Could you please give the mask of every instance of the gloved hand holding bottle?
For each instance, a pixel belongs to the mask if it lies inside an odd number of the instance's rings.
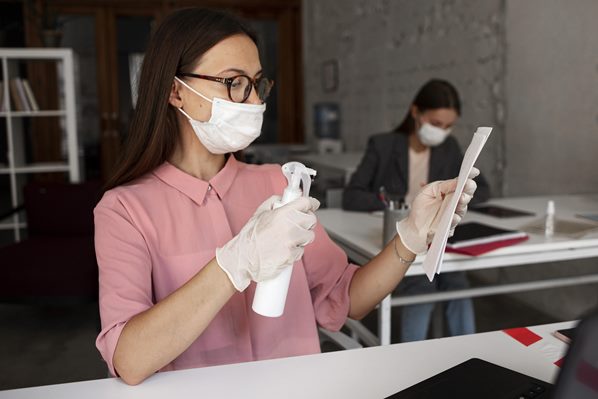
[[[453,179],[433,182],[423,187],[414,200],[408,217],[397,223],[397,231],[403,244],[407,249],[416,254],[422,254],[426,251],[434,236],[440,217],[442,204],[450,202],[443,200],[452,196],[457,186],[457,178]],[[451,234],[466,212],[468,204],[473,196],[477,186],[473,178],[479,175],[480,171],[474,167],[471,171],[466,182],[462,195],[458,202],[451,224]]]
[[[314,240],[314,230],[317,220],[314,214],[320,204],[316,199],[309,197],[301,197],[273,210],[274,205],[280,201],[281,196],[272,196],[260,205],[252,217],[235,237],[221,247],[216,249],[216,258],[219,266],[227,275],[232,283],[239,292],[245,290],[251,281],[260,282],[274,278],[286,267],[302,257],[305,246]]]

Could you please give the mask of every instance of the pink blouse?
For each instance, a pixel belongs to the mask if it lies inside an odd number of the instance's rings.
[[[99,270],[99,299],[102,328],[95,344],[114,375],[112,359],[121,332],[129,319],[157,303],[184,284],[215,256],[215,249],[227,242],[240,231],[259,205],[273,194],[281,194],[287,182],[278,165],[252,165],[241,163],[230,156],[223,169],[208,182],[197,179],[168,163],[129,184],[107,191],[95,209],[95,244]],[[278,318],[269,318],[258,315],[250,309],[256,287],[254,282],[243,292],[234,294],[196,341],[163,370],[191,368],[316,353],[320,352],[317,325],[330,330],[340,330],[349,312],[349,286],[357,266],[349,264],[345,253],[332,242],[320,224],[315,227],[316,240],[306,247],[303,258],[294,264],[284,315]]]

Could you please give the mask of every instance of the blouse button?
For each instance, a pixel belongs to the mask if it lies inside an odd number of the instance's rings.
[[[207,189],[209,190],[207,191],[211,191],[212,189],[212,188],[211,184],[209,184]]]

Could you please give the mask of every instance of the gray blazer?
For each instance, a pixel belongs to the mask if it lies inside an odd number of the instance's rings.
[[[343,193],[343,209],[357,211],[371,211],[384,209],[384,205],[378,197],[380,187],[383,186],[392,199],[404,198],[408,189],[409,174],[408,165],[408,135],[397,132],[392,132],[374,135],[369,139],[366,151],[361,162]],[[445,180],[458,176],[463,155],[455,137],[449,136],[440,146],[431,147],[428,181]],[[491,196],[487,181],[481,175],[476,178],[477,189],[471,203],[477,203],[485,201]]]

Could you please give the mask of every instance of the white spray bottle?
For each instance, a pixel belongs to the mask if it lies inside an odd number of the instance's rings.
[[[277,317],[282,316],[284,309],[289,285],[292,273],[292,264],[288,264],[278,276],[270,280],[259,282],[257,285],[254,298],[252,305],[252,309],[259,314],[268,317]],[[288,184],[283,193],[282,199],[274,205],[274,209],[282,206],[302,196],[308,197],[311,184],[312,176],[316,176],[316,171],[306,167],[302,164],[298,162],[289,162],[282,166],[283,173],[287,179]],[[300,190],[300,182],[303,186]]]

